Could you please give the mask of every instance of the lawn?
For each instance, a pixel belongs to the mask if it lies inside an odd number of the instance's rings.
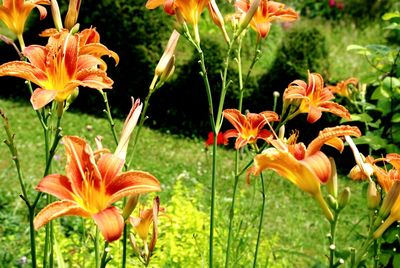
[[[378,18],[364,19],[351,17],[359,11],[334,9],[321,1],[291,1],[295,7],[303,7],[304,17],[287,10],[285,19],[298,21],[273,26],[265,40],[256,38],[262,34],[250,29],[240,33],[243,20],[231,25],[232,0],[220,4],[232,42],[216,38],[220,33],[219,17],[210,17],[204,11],[199,24],[201,42],[196,39],[196,25],[169,25],[163,10],[148,10],[134,0],[107,1],[87,0],[81,10],[81,30],[73,34],[61,30],[50,38],[64,36],[65,47],[49,45],[28,62],[46,58],[42,67],[57,59],[63,65],[66,53],[77,62],[67,67],[91,80],[90,89],[79,86],[79,96],[62,117],[62,136],[79,136],[96,149],[95,138],[101,136],[103,148],[116,152],[116,141],[122,132],[130,95],[144,99],[154,73],[154,68],[164,48],[171,29],[180,26],[181,34],[177,48],[167,50],[168,65],[156,68],[156,87],[143,129],[136,147],[130,142],[126,168],[149,172],[160,181],[162,191],[142,195],[133,216],[140,217],[139,211],[152,206],[154,197],[159,196],[161,209],[158,226],[158,238],[149,267],[251,267],[258,243],[257,267],[338,267],[329,260],[350,262],[350,252],[368,238],[370,249],[366,266],[372,265],[373,256],[387,263],[392,256],[395,264],[400,255],[392,250],[399,230],[391,228],[392,241],[382,239],[375,242],[371,237],[378,225],[369,228],[378,216],[379,206],[385,206],[388,195],[384,185],[377,187],[382,195],[373,209],[367,209],[367,181],[353,181],[347,174],[356,161],[348,145],[341,155],[335,151],[338,168],[339,195],[329,198],[330,191],[321,183],[322,193],[334,214],[345,204],[339,218],[329,221],[312,195],[306,192],[309,185],[320,185],[321,174],[332,166],[318,148],[310,156],[302,147],[289,147],[303,141],[307,145],[323,127],[338,125],[339,121],[359,126],[365,137],[362,147],[383,157],[388,148],[396,148],[396,137],[400,138],[398,60],[400,54],[383,27],[389,25]],[[35,189],[45,174],[66,174],[67,156],[63,139],[55,151],[49,173],[45,171],[46,157],[53,152],[46,145],[43,136],[57,134],[56,119],[57,107],[64,107],[74,93],[50,88],[62,100],[44,104],[37,113],[33,110],[23,80],[14,78],[3,78],[5,95],[0,94],[0,109],[8,119],[17,149],[28,200],[32,201],[38,193]],[[105,236],[92,219],[73,216],[52,220],[53,236],[42,227],[36,234],[38,266],[59,267],[99,267],[100,255],[112,257],[106,267],[121,267],[123,244],[120,239],[104,245],[98,241]],[[0,145],[0,267],[27,267],[32,266],[29,218],[12,156],[5,142]],[[220,111],[237,106],[244,77],[245,83],[243,113],[272,110],[273,90],[279,106],[291,107],[279,116],[280,123],[264,122],[263,131],[282,123],[286,128],[285,136],[272,135],[266,151],[259,150],[260,141],[254,142],[260,131],[247,136],[249,145],[235,150],[233,137],[226,145],[218,145],[216,154],[205,142],[206,134],[213,128],[220,132],[233,128]],[[292,164],[287,172],[306,185],[303,190],[271,170],[264,170],[261,178],[250,174],[254,169],[246,169],[257,154],[266,154],[269,149],[285,154]],[[354,94],[331,100],[348,104],[350,112],[345,113],[340,105],[321,101],[323,95],[334,94],[323,85],[331,85],[351,77],[360,78]],[[109,210],[111,204],[101,207],[108,196],[92,197],[98,189],[92,184],[86,201],[93,206],[73,201],[92,217]],[[359,45],[382,44],[374,47],[379,53],[376,66],[366,63],[372,59],[346,50],[351,43]],[[214,256],[210,264],[209,240],[211,200],[213,189],[213,160],[216,166],[215,175]],[[236,156],[241,174],[238,181],[230,250],[226,251],[234,187]],[[292,74],[306,82],[294,82],[310,88],[282,104],[285,87],[291,88]],[[89,49],[101,41],[85,40],[81,35],[87,25],[97,26],[105,45],[95,52]],[[113,135],[107,113],[102,113],[107,107],[97,89],[107,89],[113,85],[109,96],[117,135]],[[26,32],[27,45],[43,27],[34,15]],[[141,265],[135,248],[128,242],[127,267],[137,267]],[[34,216],[56,198],[43,193],[34,209]],[[313,105],[324,112],[318,123],[307,122]],[[0,69],[0,76],[18,76],[20,70],[12,66]],[[111,50],[122,57],[117,67],[99,56],[111,55],[118,62]],[[115,202],[117,216],[123,226],[121,213],[126,203],[125,198]],[[393,167],[392,178],[400,174],[391,160],[384,160],[383,172]],[[264,189],[265,205],[260,241],[257,241]],[[248,80],[246,76],[255,54],[261,52]],[[63,77],[58,71],[64,68],[53,68],[58,75],[40,87],[45,87]],[[52,256],[44,256],[45,238],[52,246]],[[39,121],[51,117],[48,131],[44,131]],[[217,110],[219,93],[227,96],[225,104]],[[0,23],[0,34],[10,37],[15,36]],[[138,236],[138,231],[127,224],[127,233]],[[323,144],[338,145],[338,139],[326,139]],[[321,150],[329,156],[334,150],[324,145]],[[7,140],[6,132],[1,128],[0,141]],[[355,114],[359,121],[349,121],[348,113]],[[230,254],[230,265],[225,265],[226,253]],[[215,102],[207,112],[206,101]],[[329,242],[332,231],[335,235],[334,245]],[[66,12],[68,4],[62,3],[61,10]],[[227,45],[230,57],[224,62]],[[205,116],[211,110],[214,114],[210,119]],[[317,16],[311,15],[314,9],[321,13]],[[34,92],[33,99],[43,101]],[[386,147],[373,141],[387,142]],[[253,105],[262,111],[253,111]],[[286,119],[294,117],[288,125]],[[138,245],[144,244],[136,237]],[[259,47],[255,40],[262,40]],[[265,113],[260,120],[267,120]],[[119,25],[111,30],[110,25]]]
[[[206,150],[202,140],[194,140],[162,133],[145,128],[134,155],[133,168],[151,172],[162,182],[161,205],[166,208],[166,217],[160,217],[160,236],[153,261],[154,265],[183,267],[189,263],[201,265],[207,256],[208,223],[211,161],[210,150]],[[328,241],[324,238],[328,232],[329,225],[314,200],[291,184],[274,173],[265,172],[266,196],[266,209],[259,260],[260,264],[269,262],[268,267],[305,267],[317,263],[326,261],[324,255],[328,254]],[[1,242],[3,246],[0,253],[1,262],[5,265],[12,266],[17,264],[23,256],[29,256],[27,220],[24,213],[25,209],[23,201],[18,197],[20,193],[15,170],[6,145],[0,146],[1,161],[0,194]],[[28,103],[0,99],[0,106],[6,113],[14,130],[22,164],[28,184],[29,193],[33,195],[33,189],[41,177],[43,160],[41,130],[34,112]],[[250,186],[246,184],[244,175],[239,182],[239,194],[236,212],[233,256],[238,265],[243,266],[251,260],[254,250],[259,211],[261,203],[260,187],[258,179],[252,178]],[[217,266],[223,265],[223,255],[227,233],[226,228],[229,218],[229,207],[232,193],[233,181],[232,173],[234,150],[221,148],[218,155],[217,208],[216,207]],[[366,224],[367,211],[362,205],[365,197],[360,183],[355,183],[342,176],[340,180],[340,187],[349,186],[352,192],[351,202],[345,209],[341,218],[337,244],[341,249],[348,249],[357,239],[358,233]],[[66,113],[64,120],[64,135],[80,135],[94,145],[94,137],[100,135],[104,137],[103,142],[105,147],[114,148],[108,120],[78,113]],[[67,238],[71,235],[71,229],[81,233],[83,231],[74,224],[88,226],[89,220],[85,224],[76,217],[63,218],[57,237],[58,243],[66,246],[61,249],[66,262],[78,262],[90,268],[89,251],[82,249],[80,243],[92,247],[88,239],[82,242],[79,236],[75,237],[77,244],[71,244]],[[63,173],[65,159],[62,146],[59,147],[53,171]],[[129,263],[136,263],[131,252]],[[123,122],[117,121],[117,129],[121,128]],[[83,250],[83,257],[77,254]],[[119,248],[117,242],[113,247]],[[246,159],[246,151],[242,158]],[[43,236],[43,230],[38,233]],[[119,254],[117,250],[112,254]]]

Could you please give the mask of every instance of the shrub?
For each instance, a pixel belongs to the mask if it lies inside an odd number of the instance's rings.
[[[253,98],[256,102],[251,105],[259,110],[271,109],[273,106],[273,91],[278,91],[282,97],[283,92],[289,83],[296,79],[307,80],[307,71],[321,73],[324,77],[328,72],[329,63],[327,62],[328,52],[326,43],[326,39],[322,32],[316,28],[304,27],[300,25],[290,30],[283,39],[281,47],[278,51],[276,58],[269,72],[265,73],[260,79],[258,90],[254,94]]]

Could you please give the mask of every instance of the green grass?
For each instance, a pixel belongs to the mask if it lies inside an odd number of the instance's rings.
[[[166,208],[168,217],[161,217],[160,236],[153,264],[157,266],[184,267],[189,264],[200,264],[207,258],[211,155],[209,151],[205,150],[203,141],[195,140],[164,134],[145,128],[143,132],[134,157],[133,168],[151,172],[161,181],[163,190],[160,194],[162,206]],[[310,197],[274,173],[268,171],[265,175],[267,190],[267,199],[262,241],[259,258],[259,264],[269,262],[270,267],[308,267],[317,262],[326,262],[328,223],[324,218],[320,209]],[[15,170],[6,146],[0,145],[0,219],[2,223],[0,229],[0,262],[14,266],[22,256],[29,256],[27,223],[24,204],[18,196],[20,193]],[[35,114],[29,104],[0,99],[0,107],[5,111],[16,134],[15,139],[19,149],[23,168],[30,195],[34,194],[34,187],[40,179],[43,172],[43,146],[40,127]],[[252,260],[256,236],[261,196],[259,192],[259,179],[252,177],[250,186],[246,184],[244,176],[240,181],[235,222],[233,260],[237,262],[237,266],[244,267]],[[219,267],[223,264],[232,187],[233,150],[220,149],[218,156],[218,171],[216,211],[216,263]],[[341,187],[350,186],[352,191],[352,201],[343,213],[339,230],[337,247],[343,249],[356,245],[357,232],[363,229],[367,212],[360,184],[341,178],[340,183]],[[113,150],[114,146],[107,120],[82,114],[68,113],[63,118],[63,135],[78,135],[84,137],[94,146],[93,138],[97,135],[104,136],[103,145]],[[79,238],[83,228],[77,228],[74,224],[82,225],[82,221],[75,217],[62,219],[58,239],[67,260],[82,263],[86,258],[86,265],[90,264],[91,240]],[[62,146],[58,150],[53,172],[64,173],[65,159]],[[119,243],[114,243],[112,254],[118,256]],[[66,235],[71,235],[71,229],[75,243],[68,242]],[[249,155],[244,153],[242,164],[248,161]],[[83,250],[79,243],[86,245],[90,250]],[[122,126],[122,122],[117,121],[117,130]],[[79,253],[67,255],[73,249]],[[134,259],[131,255],[129,262],[134,265]],[[4,139],[5,133],[0,131],[0,137]],[[91,225],[89,219],[83,226]],[[38,234],[43,237],[43,229]],[[355,225],[363,218],[361,224]]]

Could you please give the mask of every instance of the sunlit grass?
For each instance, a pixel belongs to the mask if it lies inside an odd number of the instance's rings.
[[[198,244],[207,245],[207,216],[209,212],[210,178],[210,152],[205,149],[203,141],[190,139],[164,134],[145,128],[135,152],[132,168],[148,171],[154,174],[161,181],[163,190],[160,194],[162,207],[177,213],[194,213],[194,209],[202,213],[194,222],[199,221],[204,225],[204,230],[196,235],[196,228],[184,225],[195,223],[185,222],[171,214],[175,225],[164,219],[160,228],[161,232],[159,245],[166,245],[170,242],[162,239],[174,239],[171,233],[182,237],[182,234],[174,233],[172,229],[178,226],[190,231],[189,239],[204,239]],[[267,201],[262,243],[260,251],[260,263],[270,262],[279,265],[307,267],[318,261],[323,263],[328,250],[327,240],[325,236],[328,232],[328,224],[316,203],[306,194],[275,174],[267,172],[265,176],[267,191]],[[2,145],[0,149],[1,158],[0,189],[0,218],[2,222],[0,230],[1,243],[0,262],[14,264],[23,256],[29,256],[29,250],[27,246],[28,232],[24,204],[18,196],[20,192],[14,168],[6,146]],[[16,134],[15,139],[18,146],[30,195],[34,194],[34,187],[42,176],[44,159],[40,125],[30,105],[24,103],[0,100],[0,107],[5,111]],[[252,259],[254,249],[261,198],[258,178],[251,177],[251,184],[247,185],[243,176],[239,184],[238,206],[236,212],[233,251],[234,260],[241,266]],[[218,158],[217,207],[217,226],[216,233],[218,264],[222,265],[227,233],[226,227],[228,223],[232,186],[233,151],[220,148]],[[353,229],[358,230],[363,227],[365,221],[359,226],[354,224],[368,212],[362,205],[364,198],[361,185],[350,182],[344,177],[340,181],[341,186],[350,186],[353,194],[350,205],[345,209],[341,218],[342,227],[338,233],[338,247],[355,246],[354,240],[357,235]],[[102,135],[104,146],[113,150],[115,146],[106,120],[82,114],[66,113],[63,122],[65,135],[78,135],[86,138],[93,145],[95,135]],[[60,146],[53,171],[63,173],[65,162],[62,145]],[[184,259],[185,251],[179,251],[179,256],[162,255],[162,246],[155,257],[160,259],[154,263],[166,263],[165,260]],[[201,251],[203,255],[207,252],[206,248],[196,249],[191,247],[188,252]],[[192,204],[191,211],[184,212],[188,205],[187,200]],[[174,193],[178,180],[183,185]],[[179,195],[180,201],[172,201],[173,195]],[[248,161],[249,155],[245,154],[242,166]],[[122,122],[117,121],[117,130],[122,126]],[[78,218],[69,218],[64,224],[71,219],[76,222]],[[162,234],[164,227],[168,234]],[[177,204],[184,206],[178,209]]]

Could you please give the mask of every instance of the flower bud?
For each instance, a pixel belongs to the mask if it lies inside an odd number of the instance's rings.
[[[371,181],[370,181],[368,186],[367,195],[367,204],[369,209],[374,209],[378,208],[381,200],[381,196],[379,192],[377,190],[375,182]]]
[[[179,39],[180,35],[178,31],[174,30],[171,35],[167,44],[166,48],[157,65],[155,70],[155,74],[152,82],[150,88],[151,91],[154,90],[157,79],[160,77],[162,81],[164,81],[168,79],[172,74],[175,68],[174,65],[175,61],[175,57],[174,54],[177,43]]]
[[[64,21],[66,30],[67,29],[69,29],[73,28],[77,21],[79,13],[81,2],[80,0],[70,0],[67,14]]]
[[[238,30],[235,36],[238,37],[244,29],[246,29],[249,24],[250,23],[260,4],[260,0],[252,0],[250,7],[246,13],[240,20]]]
[[[225,40],[228,44],[230,41],[230,39],[226,31],[224,24],[224,20],[218,7],[215,1],[216,0],[210,0],[209,4],[208,5],[208,9],[212,19],[217,26],[222,30],[224,37]]]
[[[327,190],[329,194],[335,198],[337,198],[338,194],[338,190],[337,173],[336,166],[335,162],[333,158],[329,158],[329,159],[331,166],[331,173],[330,178],[327,183]]]
[[[125,206],[123,210],[123,214],[122,215],[124,219],[125,220],[129,218],[129,217],[132,213],[136,207],[137,206],[140,195],[132,195],[131,197],[130,195]]]
[[[336,199],[336,198],[329,194],[327,199],[328,201],[329,206],[333,209],[336,210],[338,207],[338,203]]]
[[[59,6],[57,0],[51,0],[51,10],[54,23],[55,27],[58,30],[56,31],[61,31],[62,27],[63,28],[60,11]]]
[[[381,219],[385,219],[389,214],[393,206],[398,198],[400,194],[400,181],[398,181],[396,180],[385,197],[382,203],[382,205],[378,213],[378,215]]]
[[[351,195],[351,191],[349,187],[346,187],[342,192],[339,197],[338,202],[339,208],[340,210],[344,208],[348,203],[350,199]]]

